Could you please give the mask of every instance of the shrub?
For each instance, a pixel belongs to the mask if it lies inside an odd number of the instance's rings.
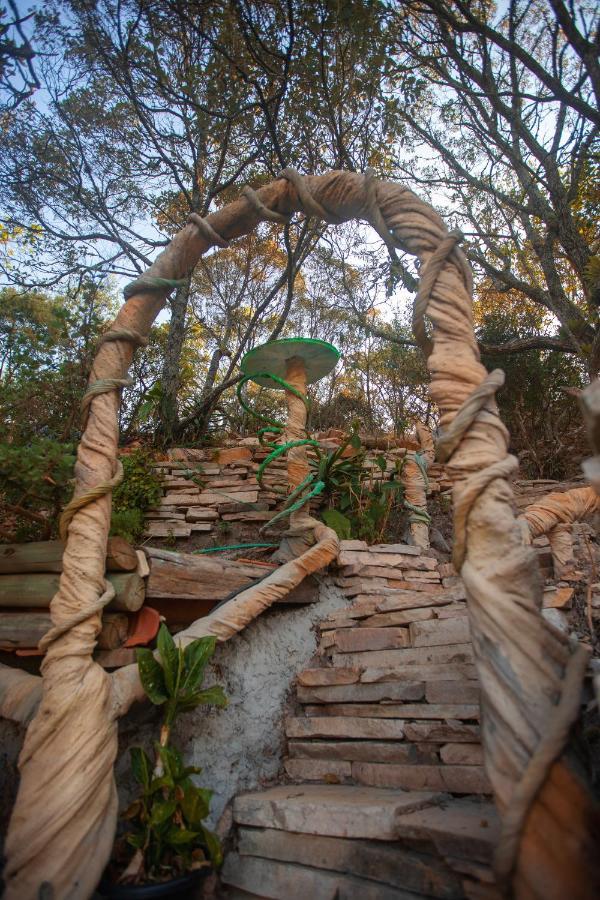
[[[58,518],[61,510],[68,500],[72,489],[73,467],[76,459],[73,445],[60,443],[49,439],[39,439],[25,446],[0,443],[0,510],[5,527],[1,529],[4,535],[13,540],[48,540],[57,530]]]
[[[148,509],[158,504],[162,495],[162,480],[152,467],[153,456],[148,450],[137,449],[122,459],[124,474],[123,482],[113,491],[113,510],[111,522],[111,534],[121,536],[132,542],[138,541],[143,530],[144,514]]]

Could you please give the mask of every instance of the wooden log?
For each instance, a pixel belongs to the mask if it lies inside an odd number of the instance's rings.
[[[8,574],[61,572],[64,543],[60,541],[44,541],[19,544],[0,545],[0,575]],[[134,548],[122,537],[112,537],[108,539],[106,571],[119,571],[132,572],[136,570],[138,562]]]
[[[8,607],[45,609],[49,608],[52,598],[58,589],[60,575],[52,573],[37,573],[35,574],[20,574],[0,575],[0,608]],[[145,582],[136,572],[108,574],[107,579],[115,587],[116,595],[107,609],[121,611],[136,611],[142,606],[145,596]]]
[[[270,572],[264,566],[238,562],[217,556],[184,554],[150,547],[144,549],[150,560],[150,574],[147,587],[147,597],[152,598],[168,598],[217,601],[229,596],[233,591],[240,590],[256,580],[264,577]]]
[[[36,610],[0,611],[0,649],[35,648],[46,632],[50,630],[52,624],[50,614]],[[102,628],[97,640],[97,649],[110,650],[120,648],[127,638],[129,621],[126,613],[106,613],[103,617]]]

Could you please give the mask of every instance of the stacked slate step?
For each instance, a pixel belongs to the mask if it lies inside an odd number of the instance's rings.
[[[260,524],[270,521],[281,496],[272,490],[278,473],[270,473],[270,481],[266,479],[264,489],[260,488],[256,478],[258,463],[249,447],[240,446],[213,451],[174,448],[168,452],[170,459],[154,464],[163,479],[163,495],[159,507],[148,511],[146,515],[146,537],[161,537],[187,538],[197,532],[212,533],[218,521],[225,522],[248,521]]]
[[[222,877],[229,898],[333,898],[387,900],[429,897],[500,900],[490,865],[499,827],[482,764],[479,727],[479,690],[471,647],[463,586],[449,564],[440,565],[426,552],[402,545],[370,547],[355,541],[343,541],[338,559],[338,582],[350,602],[320,623],[318,650],[312,666],[297,675],[295,714],[284,721],[289,750],[283,766],[291,784],[237,797],[233,809],[235,850],[227,856]]]
[[[493,805],[479,800],[451,798],[441,793],[336,785],[279,786],[260,793],[240,795],[234,800],[233,817],[237,827],[235,850],[227,855],[221,878],[230,900],[254,897],[293,900],[410,900],[418,898],[501,900],[491,873],[491,860],[498,833],[498,821]]]
[[[173,448],[168,451],[167,458],[154,464],[154,468],[163,477],[163,494],[159,506],[146,512],[145,537],[186,539],[197,533],[213,534],[218,523],[247,522],[260,526],[268,523],[283,506],[288,487],[285,458],[275,459],[265,470],[261,487],[255,476],[260,465],[271,451],[253,439],[245,439],[244,443],[219,449]],[[386,476],[390,474],[405,453],[405,449],[393,449],[382,454],[386,457]],[[364,466],[373,480],[382,479],[384,474],[374,456],[382,456],[377,453],[365,459]],[[447,481],[440,466],[429,479],[429,494],[437,493]],[[323,449],[333,449],[339,444],[323,441]]]
[[[284,767],[293,780],[334,782],[413,790],[438,790],[461,794],[490,794],[490,787],[482,766],[479,724],[479,687],[474,667],[464,591],[456,576],[443,579],[451,584],[444,588],[436,560],[416,548],[399,545],[358,549],[355,542],[343,542],[339,558],[345,592],[357,588],[346,583],[357,578],[362,592],[354,595],[351,605],[334,612],[320,624],[319,652],[321,665],[301,672],[297,678],[298,714],[285,722],[290,751]],[[409,580],[422,573],[431,579],[408,589]],[[348,567],[358,568],[356,576],[346,577]]]

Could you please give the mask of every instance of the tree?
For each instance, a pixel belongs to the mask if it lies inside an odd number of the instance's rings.
[[[559,327],[556,344],[579,354],[591,376],[600,369],[600,332],[597,313],[597,294],[590,280],[590,265],[599,252],[597,206],[590,218],[591,197],[600,118],[597,106],[600,87],[598,8],[586,0],[567,6],[560,0],[512,0],[499,6],[467,0],[412,0],[395,9],[390,26],[395,34],[395,71],[405,79],[410,71],[417,84],[418,102],[406,107],[398,97],[397,111],[419,143],[414,150],[404,145],[397,167],[432,192],[446,191],[451,217],[467,236],[467,253],[477,269],[501,290],[514,291],[551,313]]]
[[[20,15],[14,0],[8,0],[8,9],[0,6],[0,86],[5,98],[5,110],[9,111],[15,109],[35,92],[40,86],[34,65],[35,52],[23,28],[34,14]]]
[[[272,3],[130,0],[120,4],[112,0],[57,0],[38,16],[38,33],[51,52],[51,63],[43,62],[40,74],[49,103],[25,105],[12,117],[0,169],[4,190],[5,222],[28,233],[34,227],[41,231],[36,256],[23,252],[3,268],[10,283],[51,286],[89,271],[136,276],[192,211],[202,216],[213,206],[226,200],[231,185],[264,179],[289,165],[310,171],[338,165],[356,169],[369,164],[385,168],[384,150],[397,118],[385,102],[380,75],[386,57],[383,5],[357,0],[342,6],[327,0],[309,6],[290,0],[276,0]],[[171,299],[171,319],[160,389],[161,427],[166,440],[180,431],[177,419],[180,364],[191,285],[186,281]],[[292,240],[298,258],[302,248]],[[286,292],[289,278],[279,288]]]

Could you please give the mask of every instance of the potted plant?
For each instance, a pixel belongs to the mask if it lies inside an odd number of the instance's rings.
[[[137,661],[141,682],[150,701],[165,710],[153,762],[141,747],[131,747],[132,773],[140,788],[140,794],[122,815],[126,827],[115,843],[115,850],[99,889],[100,894],[108,900],[139,900],[162,897],[182,898],[191,897],[199,881],[222,861],[219,839],[203,823],[209,812],[211,792],[194,784],[190,776],[201,773],[199,768],[184,765],[181,755],[170,742],[173,725],[179,714],[205,704],[223,707],[227,701],[221,685],[202,689],[205,668],[215,649],[216,638],[206,637],[193,641],[184,649],[176,645],[164,623],[157,638],[160,663],[148,648],[137,649]]]

